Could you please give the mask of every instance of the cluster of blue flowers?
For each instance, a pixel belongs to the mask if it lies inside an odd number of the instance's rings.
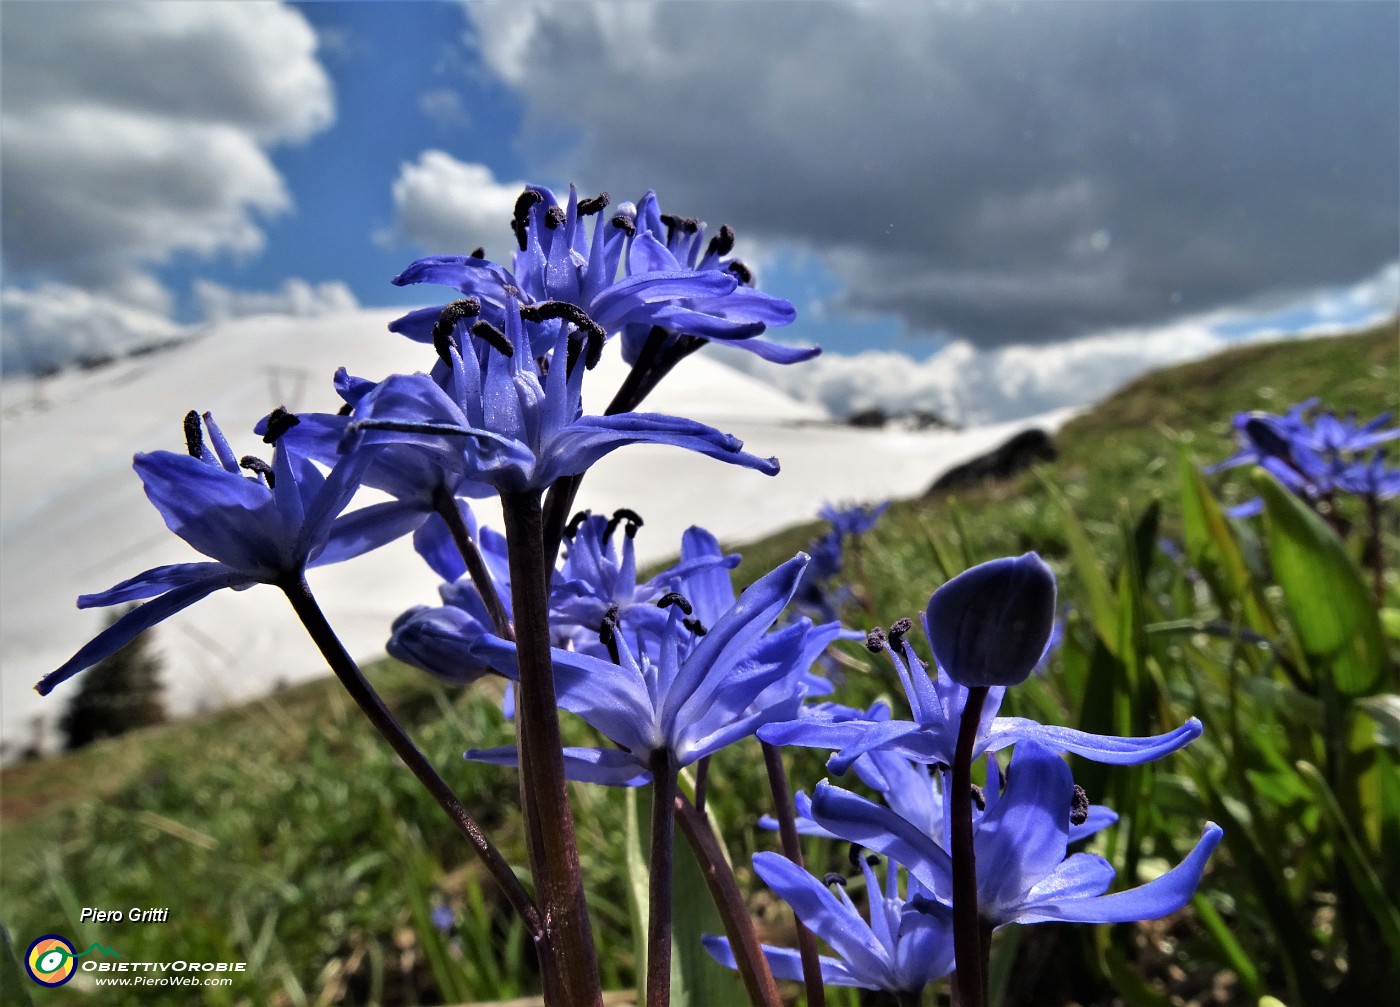
[[[1400,437],[1400,427],[1385,428],[1392,418],[1388,412],[1362,424],[1353,414],[1341,418],[1325,409],[1308,418],[1321,401],[1312,397],[1280,415],[1260,412],[1238,413],[1231,422],[1239,443],[1237,453],[1205,470],[1215,472],[1247,464],[1259,465],[1300,497],[1314,505],[1329,504],[1340,493],[1374,501],[1387,500],[1400,494],[1400,467],[1390,466],[1383,444]],[[1232,516],[1245,517],[1262,512],[1263,500],[1253,499],[1231,510]]]
[[[272,458],[238,457],[208,413],[185,417],[185,451],[137,455],[136,471],[169,528],[213,561],[161,566],[78,602],[82,607],[142,602],[37,685],[43,694],[214,590],[268,584],[284,592],[338,677],[467,838],[529,926],[549,1003],[597,1003],[597,974],[564,779],[655,788],[647,1003],[666,1003],[670,947],[669,854],[672,822],[698,810],[677,789],[679,774],[741,739],[828,749],[834,775],[850,770],[883,799],[878,803],[826,781],[789,802],[780,757],[768,760],[781,829],[837,837],[872,852],[859,862],[869,908],[862,916],[839,878],[818,879],[804,869],[796,842],[754,858],[755,870],[840,957],[758,947],[741,900],[710,952],[742,971],[755,1002],[774,1003],[773,976],[915,994],[956,969],[961,1004],[976,1007],[991,929],[1008,923],[1132,921],[1172,913],[1188,900],[1221,833],[1213,824],[1181,865],[1139,888],[1108,895],[1115,871],[1103,858],[1067,849],[1116,820],[1073,783],[1063,752],[1123,765],[1173,753],[1201,733],[1196,720],[1154,738],[1109,738],[997,714],[1005,689],[1025,679],[1053,647],[1056,581],[1034,553],[973,568],[935,591],[923,619],[936,664],[932,675],[911,644],[909,619],[868,635],[869,650],[887,657],[908,698],[910,719],[896,719],[883,703],[862,711],[832,701],[833,682],[813,669],[836,640],[853,636],[836,618],[850,597],[838,585],[848,542],[872,528],[887,505],[823,511],[831,531],[736,596],[730,572],[738,561],[700,526],[685,532],[675,566],[640,581],[633,544],[643,519],[632,511],[567,517],[581,477],[597,459],[630,443],[664,444],[775,475],[778,462],[745,452],[739,440],[692,420],[636,411],[646,396],[685,356],[716,339],[784,364],[816,354],[764,339],[767,329],[793,320],[792,305],[755,289],[729,229],[661,212],[654,195],[610,209],[607,194],[585,200],[532,185],[520,195],[511,223],[518,247],[509,269],[477,254],[419,259],[393,282],[445,284],[457,298],[404,315],[390,329],[433,348],[427,371],[373,380],[338,371],[333,388],[345,405],[335,414],[272,412],[257,428]],[[369,687],[321,614],[304,579],[307,568],[350,559],[405,536],[441,581],[441,605],[414,607],[394,621],[388,652],[448,682],[464,684],[491,673],[509,679],[518,740],[512,747],[466,751],[470,761],[520,767],[534,894],[523,885]],[[584,412],[586,376],[613,338],[632,370],[602,411]],[[562,747],[558,709],[582,717],[602,739],[597,747]],[[506,534],[479,526],[469,501],[499,495]],[[347,511],[361,486],[389,499]],[[983,785],[971,784],[972,763],[981,759]]]

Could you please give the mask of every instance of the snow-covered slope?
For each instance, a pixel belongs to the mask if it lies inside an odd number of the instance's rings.
[[[41,713],[54,723],[72,684],[41,700],[30,687],[102,627],[105,613],[75,609],[74,599],[155,565],[199,558],[166,530],[129,467],[135,451],[183,448],[182,417],[190,409],[211,410],[239,452],[266,450],[248,430],[276,404],[295,410],[333,410],[339,405],[329,383],[336,366],[376,380],[395,370],[426,369],[433,351],[384,332],[396,310],[369,309],[313,319],[254,317],[214,327],[190,343],[93,371],[33,382],[5,381],[0,422],[0,735],[12,744],[27,742],[31,717]],[[774,479],[670,448],[624,448],[589,472],[578,505],[604,511],[630,506],[647,520],[637,544],[644,562],[676,553],[683,528],[702,523],[728,542],[741,542],[810,517],[826,500],[872,500],[919,493],[939,474],[1030,425],[1057,427],[1066,413],[962,432],[863,431],[830,422],[818,407],[797,402],[772,387],[709,359],[703,351],[683,363],[654,393],[646,408],[696,418],[742,437],[752,452],[780,457],[784,471]],[[169,705],[178,712],[248,698],[275,685],[325,673],[279,592],[260,586],[241,593],[221,592],[157,628],[155,636],[166,656]],[[436,601],[435,580],[404,541],[344,566],[312,572],[312,584],[353,654],[366,658],[381,654],[392,618],[409,605]],[[585,408],[601,409],[626,371],[611,351],[585,385]]]

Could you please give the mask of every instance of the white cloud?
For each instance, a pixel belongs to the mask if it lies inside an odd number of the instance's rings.
[[[271,144],[306,140],[334,120],[331,82],[316,57],[317,36],[300,13],[281,4],[213,3],[22,4],[6,7],[0,58],[0,84],[3,88],[4,264],[10,282],[24,289],[10,298],[11,304],[30,303],[42,291],[64,290],[63,305],[76,302],[70,291],[84,289],[95,301],[114,300],[149,314],[168,311],[170,298],[150,270],[177,255],[254,254],[263,247],[262,219],[285,211],[292,205],[285,184],[266,153]],[[52,333],[36,328],[20,335],[52,359],[71,341],[40,347]],[[17,317],[37,317],[44,312],[15,312]]]
[[[1104,397],[1128,381],[1151,370],[1202,358],[1238,343],[1333,334],[1394,316],[1400,305],[1400,265],[1392,265],[1353,287],[1321,294],[1296,306],[1311,313],[1317,322],[1292,331],[1251,323],[1249,317],[1234,311],[1211,312],[1159,326],[1110,330],[1052,344],[1020,344],[981,349],[964,340],[954,341],[922,362],[895,351],[870,351],[853,355],[826,354],[803,364],[778,366],[739,350],[711,347],[726,363],[769,382],[801,400],[819,403],[836,416],[844,416],[875,406],[890,412],[926,410],[968,426],[1026,417],[1062,407],[1084,405]]]
[[[97,360],[141,346],[179,337],[185,331],[162,311],[154,311],[70,285],[47,283],[28,290],[11,287],[0,290],[0,329],[4,330],[0,350],[5,372],[41,371],[76,360]]]
[[[471,124],[471,118],[466,109],[462,95],[451,87],[439,87],[427,91],[419,96],[419,107],[422,112],[443,130],[459,130],[468,128]]]
[[[404,162],[392,188],[396,219],[391,234],[383,236],[387,240],[399,240],[434,254],[464,254],[478,246],[485,247],[488,258],[508,262],[511,247],[509,225],[516,200],[526,183],[522,181],[498,183],[490,169],[480,164],[461,162],[441,150],[426,150],[416,162]]]
[[[357,309],[357,299],[346,284],[340,281],[328,281],[313,285],[299,277],[286,280],[276,291],[237,290],[206,280],[196,280],[193,292],[205,321],[218,322],[247,316],[272,314],[310,317]]]

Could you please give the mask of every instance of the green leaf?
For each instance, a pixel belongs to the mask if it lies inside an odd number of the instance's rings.
[[[1087,596],[1089,614],[1096,633],[1115,657],[1121,656],[1120,621],[1116,592],[1073,507],[1055,485],[1042,477],[1043,484],[1062,512],[1064,527],[1074,571]]]
[[[1330,664],[1336,689],[1349,698],[1377,693],[1384,682],[1386,658],[1380,623],[1361,572],[1331,528],[1306,505],[1261,469],[1253,479],[1263,498],[1269,535],[1267,545],[1274,575],[1282,590],[1304,651]]]

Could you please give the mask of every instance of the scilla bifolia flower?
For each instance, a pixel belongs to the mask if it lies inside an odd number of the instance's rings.
[[[345,560],[368,551],[401,534],[402,528],[382,526],[354,514],[341,516],[359,484],[359,476],[371,456],[345,458],[327,475],[279,439],[296,418],[278,409],[264,439],[275,443],[271,465],[249,455],[239,460],[208,412],[202,415],[212,449],[205,441],[198,414],[192,411],[184,420],[188,454],[160,451],[135,455],[134,466],[148,497],[172,531],[213,561],[154,567],[102,593],[80,596],[78,606],[85,608],[144,602],[111,625],[35,686],[41,694],[120,649],[144,631],[221,588],[243,589],[259,582],[281,586],[299,581],[306,568]]]

